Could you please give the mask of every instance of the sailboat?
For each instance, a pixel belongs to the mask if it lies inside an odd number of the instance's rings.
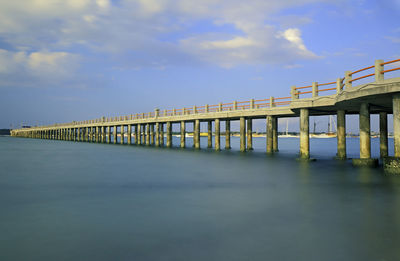
[[[336,132],[337,130],[336,123],[332,115],[329,115],[329,118],[327,132],[319,135],[317,135],[314,137],[321,138],[332,138],[336,137]],[[335,131],[333,131],[333,126],[335,129]]]
[[[299,137],[295,135],[293,135],[288,133],[288,123],[289,119],[286,119],[286,131],[284,135],[279,135],[279,137],[287,138],[290,137]]]

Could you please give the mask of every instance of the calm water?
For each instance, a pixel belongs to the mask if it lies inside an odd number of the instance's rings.
[[[280,153],[274,156],[265,156],[265,139],[254,138],[255,151],[242,155],[237,150],[217,152],[211,150],[171,149],[69,142],[0,137],[0,261],[39,260],[209,260],[323,260],[400,260],[400,177],[385,176],[381,169],[354,169],[349,162],[340,163],[330,159],[335,155],[336,139],[311,139],[311,153],[318,161],[307,163],[294,161],[298,148],[298,139],[279,139]],[[355,158],[358,154],[358,139],[348,139],[349,154]],[[377,156],[378,140],[372,139],[373,155]],[[233,137],[233,147],[238,148],[238,139]]]

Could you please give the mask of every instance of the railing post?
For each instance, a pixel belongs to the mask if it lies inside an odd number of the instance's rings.
[[[341,78],[337,78],[336,85],[336,92],[337,94],[341,92],[342,88],[341,85],[342,79]]]
[[[205,106],[205,112],[208,113],[209,111],[209,105],[207,103]]]
[[[351,83],[352,77],[352,72],[350,71],[346,71],[345,74],[345,85],[346,89],[349,88],[353,87],[352,86],[352,81]]]
[[[291,99],[294,100],[298,99],[299,97],[298,93],[296,89],[296,86],[291,86]]]
[[[218,106],[218,111],[221,112],[222,112],[222,103],[219,103]]]
[[[166,117],[167,115],[167,110],[163,110],[163,116]]]
[[[233,104],[233,110],[237,110],[237,101],[234,101]]]
[[[160,111],[157,107],[155,110],[155,118],[158,118],[159,116]]]
[[[272,95],[270,98],[270,108],[272,108],[276,106],[274,101],[274,97]]]
[[[376,60],[375,63],[375,81],[378,82],[383,82],[384,80],[384,74],[381,72],[384,70],[384,66],[381,64],[385,61],[381,60]]]
[[[318,82],[313,82],[312,85],[312,96],[313,98],[318,96]]]
[[[250,102],[250,109],[254,109],[255,105],[254,107],[255,103],[254,99],[251,99]]]
[[[176,114],[176,109],[174,107],[173,112],[174,117]]]
[[[193,106],[193,114],[196,114],[197,113],[197,109],[196,106]]]

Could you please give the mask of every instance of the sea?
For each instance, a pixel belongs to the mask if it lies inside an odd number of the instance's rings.
[[[333,160],[336,152],[336,138],[310,139],[312,162],[297,161],[299,144],[298,138],[279,138],[279,152],[272,155],[266,155],[265,138],[259,137],[253,139],[254,150],[244,153],[239,152],[239,137],[232,137],[232,149],[217,151],[205,148],[207,143],[206,137],[201,138],[201,150],[192,149],[192,138],[187,138],[187,148],[179,149],[179,137],[173,137],[174,148],[160,148],[141,146],[17,138],[2,136],[0,140],[0,261],[59,261],[63,260],[86,261],[120,260],[143,261],[237,260],[262,261],[341,261],[345,260],[380,261],[400,260],[400,177],[385,174],[382,168],[354,168],[349,161]],[[359,157],[359,138],[347,138],[348,157]],[[379,139],[372,138],[371,142],[372,156],[379,157]],[[389,153],[393,156],[393,140],[389,138]]]

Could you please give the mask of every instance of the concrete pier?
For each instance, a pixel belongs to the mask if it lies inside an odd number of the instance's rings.
[[[220,119],[215,119],[215,150],[218,151],[220,150]]]
[[[388,156],[388,129],[387,116],[387,112],[380,112],[379,115],[380,135],[380,158],[382,159]]]
[[[150,145],[154,146],[155,142],[155,137],[154,128],[154,124],[150,124]]]
[[[360,109],[359,121],[360,133],[360,158],[363,159],[367,159],[371,158],[371,153],[370,132],[370,120],[369,105],[366,103],[362,103]]]
[[[116,124],[113,128],[113,143],[116,144],[117,144],[117,128]]]
[[[394,157],[400,157],[400,94],[398,93],[393,95],[393,99],[392,103],[393,109],[393,123],[394,141]]]
[[[164,123],[160,123],[160,146],[164,146]]]
[[[346,115],[344,110],[338,110],[337,113],[337,159],[341,159],[342,160],[346,159],[347,155],[346,150]]]
[[[180,146],[181,148],[185,148],[186,146],[186,126],[185,121],[181,121],[180,124]]]
[[[247,120],[247,150],[253,150],[252,141],[252,120],[253,119],[249,118]]]
[[[277,152],[279,151],[278,144],[278,121],[277,117],[273,116],[272,117],[272,125],[273,141],[273,152]]]
[[[270,154],[271,153],[273,152],[273,120],[272,116],[268,115],[266,119],[266,135],[267,135],[266,139],[266,143],[267,149],[266,147],[266,152]]]
[[[146,124],[146,146],[150,146],[150,124]]]
[[[132,125],[129,124],[127,127],[127,143],[129,146],[132,142]]]
[[[240,117],[240,150],[241,152],[245,152],[246,150],[246,132],[245,119],[244,117]]]
[[[160,124],[157,122],[155,125],[155,146],[158,147],[160,146]]]
[[[309,110],[304,108],[303,108],[301,109],[300,110],[300,158],[303,159],[309,159],[310,157],[309,144]]]
[[[230,127],[230,120],[226,120],[225,123],[225,149],[231,149],[230,140],[231,140]]]
[[[212,123],[213,122],[209,121],[207,123],[208,130],[207,139],[207,148],[212,148]]]
[[[124,144],[124,125],[121,125],[120,128],[120,144]]]
[[[168,148],[172,147],[172,126],[171,122],[167,122],[166,124],[167,134],[167,138],[166,145]]]
[[[200,122],[199,120],[195,120],[194,129],[193,138],[194,146],[196,149],[200,149]]]

